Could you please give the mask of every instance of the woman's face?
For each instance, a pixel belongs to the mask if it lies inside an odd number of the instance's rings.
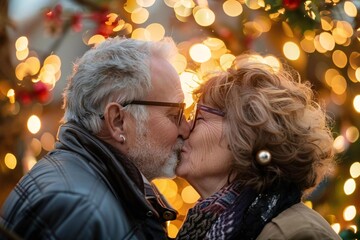
[[[210,105],[202,104],[198,104],[196,118],[196,122],[194,128],[190,134],[189,138],[185,142],[182,151],[181,161],[180,161],[176,170],[176,174],[181,177],[184,178],[199,191],[203,184],[209,187],[213,184],[214,188],[221,188],[226,184],[229,176],[231,163],[233,159],[233,155],[228,148],[228,144],[223,133],[224,117],[215,110]]]

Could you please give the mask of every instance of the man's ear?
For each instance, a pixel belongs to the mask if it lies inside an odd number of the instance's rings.
[[[109,103],[106,107],[104,113],[104,118],[105,124],[112,138],[118,142],[122,142],[123,140],[123,135],[125,135],[124,125],[125,111],[122,110],[123,107],[117,103]]]

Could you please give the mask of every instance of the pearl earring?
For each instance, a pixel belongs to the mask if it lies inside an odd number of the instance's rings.
[[[257,162],[261,165],[268,165],[271,161],[271,155],[269,151],[265,150],[262,150],[257,153],[256,158]]]
[[[125,143],[126,139],[124,135],[120,134],[119,138],[120,136],[120,142],[121,144]]]

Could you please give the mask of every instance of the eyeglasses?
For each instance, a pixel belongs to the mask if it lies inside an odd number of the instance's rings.
[[[139,105],[157,106],[170,107],[178,107],[179,109],[179,111],[177,117],[177,125],[180,126],[182,119],[184,111],[185,105],[185,103],[177,103],[165,102],[151,101],[147,101],[135,100],[130,102],[122,104],[125,107],[132,104]],[[101,114],[100,117],[102,119],[104,118],[103,114]]]
[[[196,122],[198,113],[199,111],[200,110],[213,114],[223,117],[225,116],[225,112],[222,111],[218,109],[213,108],[200,104],[197,103],[194,108],[189,118],[191,127],[190,130],[192,132],[195,127]]]

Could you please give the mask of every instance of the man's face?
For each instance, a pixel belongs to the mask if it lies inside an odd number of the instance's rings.
[[[136,133],[134,146],[129,149],[129,156],[144,175],[149,180],[160,177],[175,177],[175,169],[181,152],[181,148],[183,144],[183,138],[187,138],[189,131],[189,127],[184,119],[179,127],[177,120],[179,109],[178,107],[158,106],[146,106],[148,113],[148,120],[145,122],[144,131]],[[183,102],[184,98],[178,75],[175,70],[166,60],[155,58],[151,63],[151,67],[152,89],[146,99],[140,99],[147,101],[153,101],[177,103]]]

